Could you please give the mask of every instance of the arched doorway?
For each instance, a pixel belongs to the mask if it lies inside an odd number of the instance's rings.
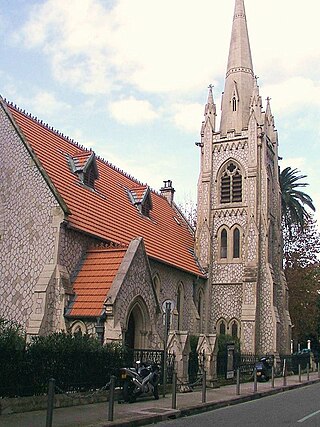
[[[148,347],[147,337],[149,332],[151,332],[151,323],[149,314],[145,303],[141,298],[137,298],[133,303],[128,311],[127,324],[125,335],[125,342],[126,346],[132,349],[142,349]]]

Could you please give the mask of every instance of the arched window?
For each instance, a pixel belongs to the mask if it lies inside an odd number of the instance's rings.
[[[177,304],[178,318],[177,329],[180,330],[181,330],[183,321],[183,304],[184,296],[183,283],[179,284],[177,291]]]
[[[235,95],[232,99],[232,110],[235,112],[237,109],[237,103]]]
[[[225,335],[226,333],[226,325],[224,321],[221,321],[219,327],[219,334],[221,335]]]
[[[236,227],[233,231],[233,258],[240,258],[240,233],[239,228]]]
[[[220,246],[220,258],[225,259],[227,258],[228,250],[228,238],[227,231],[224,227],[221,231]]]
[[[242,177],[240,169],[235,163],[229,162],[224,168],[221,173],[220,186],[220,201],[223,205],[223,203],[231,203],[242,202]]]
[[[155,291],[158,298],[159,299],[161,288],[161,282],[159,277],[158,274],[156,274],[153,279],[153,282]]]
[[[203,321],[204,303],[204,298],[203,291],[201,288],[198,295],[198,300],[197,309],[199,316],[199,331],[201,334],[203,327]]]
[[[233,338],[237,338],[238,336],[238,325],[236,321],[233,321],[232,325],[231,326],[231,334]]]

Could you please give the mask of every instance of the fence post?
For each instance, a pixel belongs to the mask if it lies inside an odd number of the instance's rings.
[[[275,386],[275,369],[273,364],[271,371],[271,381],[272,379],[271,383],[271,387],[274,388]]]
[[[287,372],[286,359],[284,359],[283,377],[283,386],[286,386],[287,384],[287,375],[286,377]]]
[[[240,368],[237,368],[236,379],[236,394],[239,395],[240,395]]]
[[[257,392],[257,370],[255,366],[254,369],[253,373],[254,377],[254,392]]]
[[[47,411],[46,418],[46,427],[52,427],[53,413],[54,404],[55,386],[55,379],[51,378],[50,380],[49,378],[48,391]]]
[[[109,404],[108,417],[108,421],[113,421],[114,417],[114,399],[115,383],[116,377],[112,375],[110,379],[109,399]]]
[[[173,371],[172,384],[172,409],[176,409],[176,404],[177,396],[176,398],[177,386],[177,375],[176,371]]]
[[[207,371],[203,370],[202,383],[202,403],[206,403],[206,372]]]
[[[309,381],[310,377],[310,367],[308,362],[307,364],[307,381]]]
[[[300,384],[301,382],[301,366],[299,363],[298,367],[299,381]]]

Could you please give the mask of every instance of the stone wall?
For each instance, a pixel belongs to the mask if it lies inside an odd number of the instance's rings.
[[[44,266],[54,262],[55,250],[55,244],[57,229],[53,225],[54,210],[60,209],[57,201],[50,190],[23,142],[5,113],[1,105],[0,110],[0,150],[1,154],[0,163],[0,256],[0,315],[6,318],[15,320],[26,328],[32,311],[32,294]]]

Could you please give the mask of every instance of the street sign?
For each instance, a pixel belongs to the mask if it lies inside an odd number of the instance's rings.
[[[162,305],[162,309],[165,314],[167,308],[169,308],[171,312],[174,310],[175,305],[173,300],[168,299],[164,301]]]

